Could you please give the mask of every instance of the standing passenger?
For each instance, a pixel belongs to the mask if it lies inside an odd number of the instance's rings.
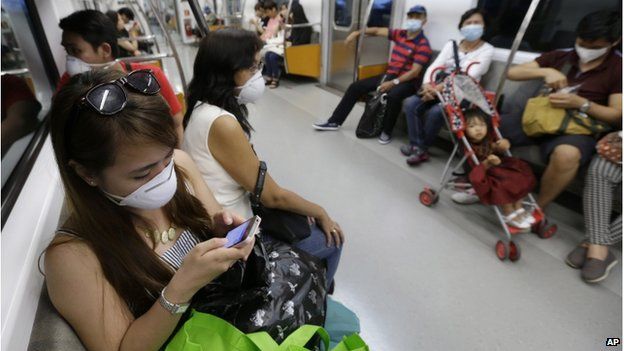
[[[366,29],[366,34],[386,37],[394,43],[386,74],[368,78],[352,83],[348,88],[340,102],[327,122],[314,124],[315,129],[325,131],[334,131],[339,129],[357,101],[363,95],[373,91],[379,86],[380,91],[388,94],[388,98],[386,114],[384,121],[383,131],[378,139],[381,144],[388,144],[391,140],[392,132],[402,105],[403,99],[415,93],[418,80],[422,73],[423,69],[429,62],[432,51],[428,40],[421,29],[427,21],[427,14],[424,6],[417,5],[410,8],[407,14],[408,19],[405,24],[405,29],[393,29],[372,27]],[[355,31],[346,38],[345,43],[351,42],[360,36],[360,31]],[[385,82],[380,82],[385,75]]]

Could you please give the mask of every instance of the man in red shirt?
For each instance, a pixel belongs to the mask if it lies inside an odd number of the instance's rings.
[[[62,44],[68,54],[66,71],[61,78],[57,91],[61,89],[69,80],[71,76],[96,68],[114,69],[124,72],[129,70],[150,69],[158,81],[161,88],[160,93],[167,102],[170,108],[170,112],[175,122],[180,145],[183,137],[183,118],[182,107],[168,80],[160,68],[151,65],[136,63],[125,64],[114,61],[118,54],[118,47],[115,26],[105,14],[94,10],[85,10],[76,12],[60,20],[59,27],[63,30],[62,39]]]
[[[547,52],[530,62],[512,67],[507,74],[510,80],[522,80],[541,79],[554,90],[549,96],[551,106],[558,108],[578,110],[591,118],[608,124],[615,128],[621,128],[622,114],[622,61],[621,54],[616,48],[621,39],[621,15],[616,11],[598,11],[585,16],[578,24],[575,48]],[[547,206],[566,188],[575,177],[580,166],[587,164],[591,159],[595,151],[596,140],[594,136],[584,135],[550,135],[536,139],[528,139],[522,130],[521,113],[501,120],[501,133],[515,145],[534,143],[539,145],[542,158],[548,165],[542,177],[537,203],[542,207]],[[578,87],[578,91],[574,93],[559,90],[568,87]]]
[[[408,18],[405,24],[405,29],[395,29],[372,27],[366,29],[366,34],[386,37],[394,43],[386,74],[365,79],[352,83],[348,88],[340,102],[327,122],[312,125],[316,130],[338,130],[349,114],[360,96],[376,90],[379,85],[380,92],[387,92],[388,96],[386,115],[384,119],[383,131],[379,139],[380,144],[386,144],[390,142],[393,129],[402,107],[402,101],[416,92],[417,84],[423,72],[431,57],[432,51],[428,39],[423,35],[422,26],[426,23],[427,15],[425,6],[415,5],[407,13]],[[352,42],[361,34],[358,30],[347,36],[346,43]],[[385,82],[380,82],[385,75]]]

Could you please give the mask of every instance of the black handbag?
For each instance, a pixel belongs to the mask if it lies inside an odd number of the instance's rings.
[[[387,93],[381,93],[378,86],[374,95],[365,105],[365,110],[360,120],[356,129],[356,137],[361,138],[373,138],[378,136],[381,134],[383,127],[383,122],[386,115],[387,105]],[[399,71],[399,72],[403,70],[409,61],[413,50],[410,50],[407,56],[408,57]],[[385,74],[380,83],[380,85],[384,83],[387,77]]]
[[[383,121],[386,113],[387,101],[387,94],[377,90],[374,96],[366,103],[365,110],[356,128],[356,137],[361,138],[371,138],[379,136],[381,134],[383,127]],[[385,75],[381,82],[385,81]]]
[[[266,207],[261,204],[260,200],[264,185],[267,167],[264,161],[260,161],[259,171],[254,191],[250,196],[250,200],[253,213],[261,217],[261,222],[260,227],[263,233],[267,234],[276,239],[293,244],[310,236],[311,232],[310,224],[307,217],[302,215],[287,211],[276,209],[271,209]]]

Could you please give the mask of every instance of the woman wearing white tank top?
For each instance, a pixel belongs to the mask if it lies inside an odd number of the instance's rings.
[[[247,118],[246,104],[260,98],[264,89],[264,82],[261,75],[260,52],[263,44],[254,33],[242,30],[227,29],[209,33],[202,41],[194,65],[194,75],[188,89],[187,111],[184,118],[185,134],[183,149],[188,152],[197,164],[204,179],[221,205],[246,217],[252,217],[252,212],[248,195],[255,187],[260,163],[248,140],[252,129]],[[280,186],[267,173],[260,201],[265,207],[289,211],[313,218],[315,222],[311,227],[311,237],[298,242],[295,246],[327,262],[327,283],[331,284],[339,262],[344,235],[338,223],[332,220],[323,208]]]

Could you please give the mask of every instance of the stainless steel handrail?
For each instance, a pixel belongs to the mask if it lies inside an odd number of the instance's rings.
[[[202,37],[205,37],[209,31],[209,29],[202,12],[199,6],[199,4],[197,0],[188,0],[192,12],[198,25],[199,30]]]
[[[321,23],[319,22],[315,22],[317,23],[310,23],[292,24],[287,24],[286,23],[285,28],[289,29],[294,28],[302,28],[315,26],[319,25],[320,27]]]
[[[136,56],[132,56],[120,58],[116,59],[116,61],[121,62],[136,62],[149,61],[158,60],[169,57],[174,57],[174,54],[170,53],[158,53],[156,54],[152,54]]]
[[[166,29],[162,16],[161,12],[156,12],[156,7],[153,0],[149,0],[148,2],[153,13],[162,31],[165,35],[165,37],[171,48],[173,56],[175,60],[178,70],[183,88],[184,95],[186,95],[187,87],[186,80],[182,66],[177,49],[172,39],[170,33]]]
[[[156,35],[144,35],[146,36],[128,37],[118,37],[119,40],[127,40],[146,41],[156,41]]]
[[[510,67],[522,41],[527,29],[534,14],[541,0],[532,0],[532,1],[529,7],[521,25],[514,40],[503,72],[499,80],[496,91],[496,97],[494,106],[497,106],[500,98],[500,96],[507,78],[507,74]]]
[[[360,23],[359,35],[356,52],[355,68],[354,73],[354,81],[358,81],[358,69],[360,62],[362,47],[365,35],[365,32],[370,15],[372,11],[372,7],[374,3],[374,0],[370,0],[365,14],[364,21]]]
[[[29,69],[27,68],[17,68],[19,69],[14,69],[2,71],[1,70],[0,75],[2,75],[3,76],[7,74],[14,75],[20,75],[24,74],[29,73]]]

